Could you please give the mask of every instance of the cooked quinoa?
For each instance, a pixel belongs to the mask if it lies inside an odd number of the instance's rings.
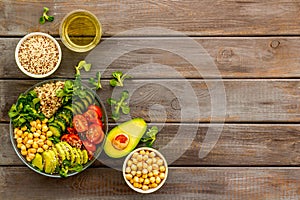
[[[51,118],[56,111],[61,107],[62,103],[61,104],[62,99],[56,96],[56,91],[59,89],[63,89],[64,85],[64,82],[62,81],[59,81],[55,82],[47,83],[41,86],[35,88],[34,90],[37,94],[38,98],[40,98],[40,104],[41,102],[40,110],[47,118]]]
[[[18,53],[18,58],[21,65],[25,70],[33,74],[41,75],[49,72],[53,69],[54,69],[59,59],[59,52],[58,48],[54,42],[49,38],[45,36],[41,35],[36,35],[26,39],[20,46]]]

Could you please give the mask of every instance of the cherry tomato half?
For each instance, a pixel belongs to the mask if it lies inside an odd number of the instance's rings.
[[[65,141],[73,147],[80,148],[81,148],[82,144],[82,142],[80,138],[77,134],[71,133],[70,134],[66,134],[62,136],[61,140],[64,141]]]
[[[101,108],[98,106],[94,105],[90,105],[88,108],[88,110],[93,110],[97,112],[99,118],[101,119],[103,115],[102,112]]]
[[[86,119],[83,115],[75,115],[73,118],[73,125],[77,132],[83,132],[88,130],[88,123]]]
[[[104,133],[102,129],[99,125],[95,124],[91,124],[89,127],[88,131],[86,133],[86,137],[91,143],[98,144],[102,142],[104,138]]]
[[[70,134],[77,134],[77,130],[76,132],[75,128],[71,127],[67,127],[67,132]]]
[[[99,119],[93,124],[95,124],[99,125],[102,129],[103,131],[103,122]]]
[[[82,141],[82,142],[84,146],[88,152],[95,152],[96,151],[96,147],[95,144],[94,144],[87,140],[86,140]]]
[[[88,123],[95,123],[97,122],[99,118],[98,117],[98,113],[94,110],[88,110],[82,115],[87,119]]]

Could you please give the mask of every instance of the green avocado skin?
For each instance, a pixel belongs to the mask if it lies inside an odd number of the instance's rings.
[[[146,122],[141,118],[135,118],[131,120],[123,123],[115,127],[108,133],[104,146],[104,150],[107,155],[112,158],[120,158],[125,156],[131,152],[137,145],[144,134],[146,132],[147,126]],[[129,143],[127,147],[125,149],[121,150],[115,148],[112,144],[113,139],[120,134],[126,134],[129,138]]]

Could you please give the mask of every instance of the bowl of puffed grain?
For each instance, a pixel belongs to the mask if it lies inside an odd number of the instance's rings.
[[[62,57],[62,52],[60,46],[57,41],[53,37],[48,34],[40,32],[33,32],[24,36],[18,43],[16,47],[15,54],[15,58],[17,65],[22,72],[27,75],[34,78],[44,78],[49,76],[55,72],[58,68],[60,64]]]

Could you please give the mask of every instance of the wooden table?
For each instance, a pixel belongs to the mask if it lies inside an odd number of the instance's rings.
[[[158,199],[300,199],[300,193],[300,114],[299,110],[300,64],[300,17],[299,13],[300,1],[222,1],[218,0],[154,1],[68,1],[64,0],[56,1],[33,2],[5,0],[0,2],[0,97],[1,101],[0,126],[0,199]],[[132,41],[138,44],[146,44],[152,47],[132,50],[116,58],[109,66],[105,66],[102,83],[104,88],[98,93],[104,101],[114,93],[108,82],[113,71],[118,70],[126,71],[135,68],[132,72],[134,77],[126,83],[135,89],[130,99],[131,117],[142,117],[150,123],[162,128],[155,144],[156,148],[163,149],[178,133],[195,134],[191,141],[184,142],[168,147],[174,153],[165,157],[176,156],[177,149],[181,150],[190,142],[185,152],[169,165],[169,176],[165,185],[158,192],[148,195],[140,195],[129,189],[123,180],[121,172],[110,168],[97,161],[93,166],[78,175],[65,179],[56,179],[44,177],[32,171],[23,164],[14,152],[9,137],[9,119],[7,113],[19,94],[40,80],[32,79],[22,74],[15,63],[14,52],[17,43],[22,36],[33,31],[41,31],[53,35],[60,41],[58,33],[60,23],[65,14],[78,8],[90,10],[98,17],[103,26],[103,36],[99,47],[109,41],[116,45]],[[155,48],[149,44],[172,44],[167,47],[178,47],[176,42],[184,40],[194,41],[206,51],[211,60],[208,64],[198,59],[201,67],[195,66],[185,58],[194,52],[193,47],[184,49],[184,56],[177,54],[174,49]],[[74,66],[81,60],[87,57],[89,53],[76,53],[69,50],[60,43],[63,51],[63,59],[59,70],[49,78],[73,78]],[[220,87],[225,89],[224,103],[226,110],[225,116],[211,116],[212,109],[222,105],[212,103],[211,93]],[[213,129],[217,127],[223,127],[216,144],[207,156],[199,158],[200,148],[212,145],[205,141],[209,129],[216,139],[219,133]],[[42,12],[43,6],[50,7],[50,14],[55,16],[54,22],[41,25],[37,22]],[[183,92],[182,83],[189,85],[194,93],[186,93],[185,98],[194,95],[196,101],[188,103],[178,97]],[[130,30],[144,30],[149,27],[165,28],[166,32],[125,32],[120,38],[114,35]],[[194,118],[189,112],[193,112],[195,102],[199,105],[199,116]],[[99,60],[100,66],[106,64],[110,58],[108,55],[107,59]],[[110,120],[110,129],[117,124]],[[153,70],[155,65],[163,67]],[[112,45],[107,50],[117,47]],[[97,66],[92,70],[96,73]]]

